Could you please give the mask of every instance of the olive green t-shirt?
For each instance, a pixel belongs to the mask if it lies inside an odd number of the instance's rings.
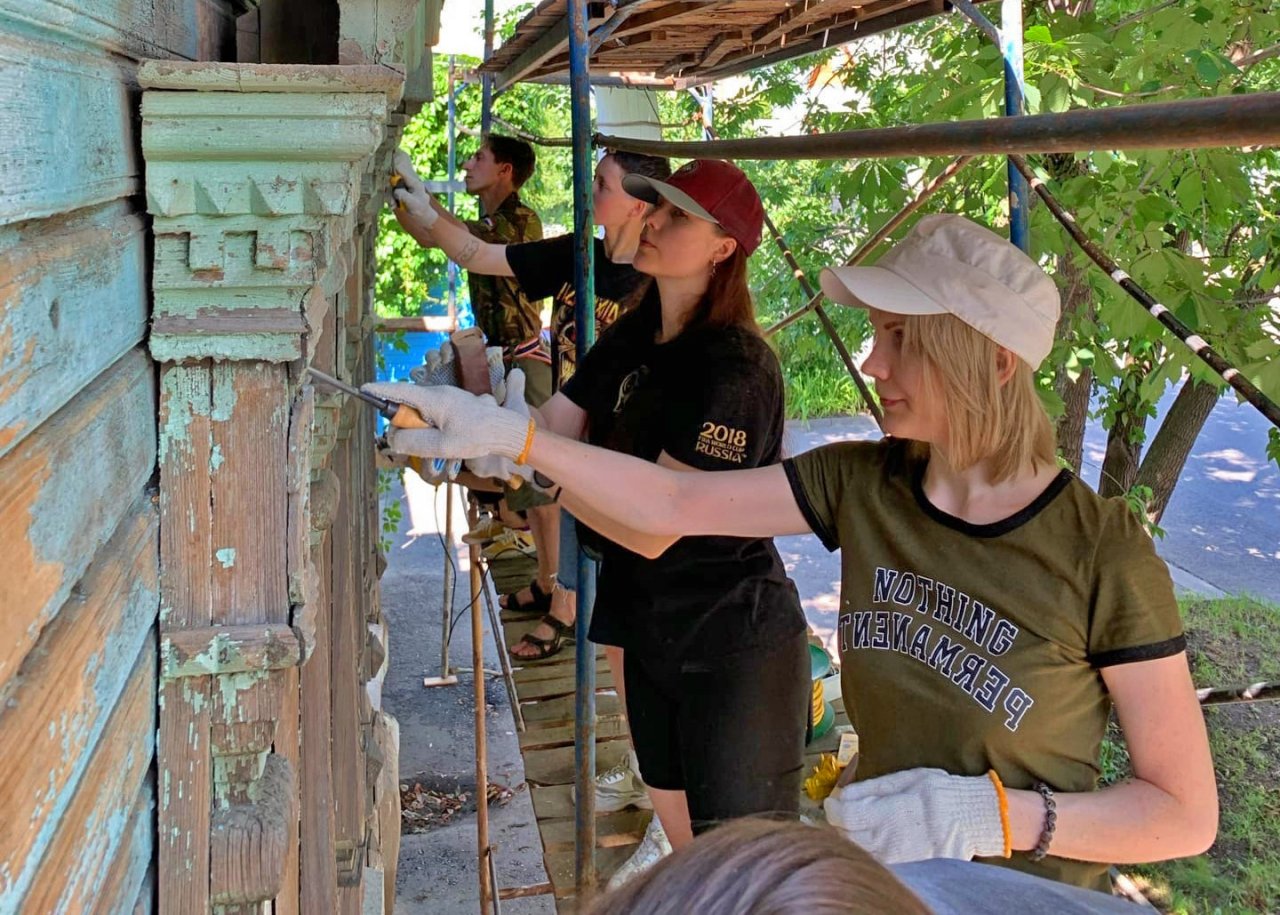
[[[1100,773],[1100,746],[1111,705],[1100,671],[1107,666],[1172,656],[1186,648],[1170,578],[1146,533],[1122,500],[1104,500],[1066,470],[1031,505],[999,523],[976,525],[944,513],[926,500],[922,487],[925,460],[910,455],[906,442],[890,440],[827,445],[783,463],[800,510],[828,550],[843,548],[838,634],[842,663],[842,697],[861,742],[856,778],[862,780],[913,767],[934,767],[970,777],[994,769],[1009,788],[1024,789],[1041,780],[1060,792],[1093,791]],[[1108,889],[1107,865],[1049,857],[1036,864],[1017,852],[1008,864],[1038,875],[1096,889]]]

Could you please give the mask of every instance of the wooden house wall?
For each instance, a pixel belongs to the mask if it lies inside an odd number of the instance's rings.
[[[152,911],[157,795],[154,761],[157,724],[157,621],[160,610],[158,519],[154,484],[158,443],[156,371],[146,349],[150,255],[139,140],[137,66],[140,58],[235,59],[235,12],[227,0],[0,0],[0,742],[7,759],[0,771],[0,913]]]

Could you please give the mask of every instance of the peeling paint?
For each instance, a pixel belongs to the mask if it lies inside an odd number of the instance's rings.
[[[224,569],[233,567],[235,563],[236,551],[234,548],[224,548],[217,551],[215,555],[218,560]]]
[[[213,370],[212,402],[210,416],[214,421],[223,422],[231,419],[237,400],[237,392],[234,385],[234,372],[228,367],[218,363]]]
[[[165,407],[165,417],[159,433],[158,444],[158,462],[163,465],[173,448],[175,453],[189,453],[193,450],[190,435],[190,426],[196,416],[207,416],[208,405],[207,394],[203,387],[204,376],[180,367],[175,367],[161,373],[161,392],[160,402]]]
[[[224,458],[222,452],[221,447],[219,443],[215,443],[212,448],[210,459],[210,473],[216,472],[224,462]]]

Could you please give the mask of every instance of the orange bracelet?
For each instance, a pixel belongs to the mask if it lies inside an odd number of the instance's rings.
[[[523,466],[526,462],[528,458],[534,438],[536,427],[535,419],[529,418],[526,440],[522,450],[515,460],[516,465]]]
[[[998,774],[993,768],[987,773],[995,788],[997,796],[1003,834],[1003,850],[1002,857],[1007,859],[1011,857],[1012,849],[1012,838],[1007,795],[1006,790]]]

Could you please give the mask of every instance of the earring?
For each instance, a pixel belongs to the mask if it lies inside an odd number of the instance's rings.
[[[712,260],[710,266],[710,277],[714,277],[715,273],[716,273],[717,263],[716,261]]]

